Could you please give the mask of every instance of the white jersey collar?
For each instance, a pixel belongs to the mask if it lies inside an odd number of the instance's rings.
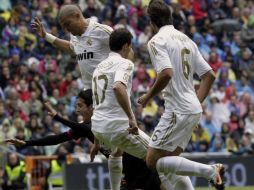
[[[174,29],[174,26],[172,25],[166,25],[162,26],[159,30],[160,31],[167,29],[167,28]]]
[[[115,52],[112,52],[112,50],[109,54],[109,56],[114,56],[121,57],[122,59],[122,57],[119,53]]]
[[[92,20],[88,19],[86,19],[90,22],[89,23],[85,31],[81,36],[76,36],[79,37],[89,36],[93,25],[94,23]]]

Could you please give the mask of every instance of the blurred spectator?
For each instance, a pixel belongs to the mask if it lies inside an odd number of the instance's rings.
[[[88,7],[84,10],[83,14],[85,18],[95,17],[99,18],[100,13],[100,9],[99,9],[98,5],[97,5],[95,0],[86,0],[87,6]]]
[[[230,133],[234,132],[237,128],[238,127],[238,123],[239,119],[237,114],[233,112],[231,112],[230,119],[229,124],[228,122],[229,127],[229,131]]]
[[[249,104],[250,106],[251,104],[251,96],[249,94],[245,93],[243,93],[242,95],[241,93],[240,100],[240,115],[241,117],[245,117],[247,115],[248,111]]]
[[[235,144],[235,140],[234,137],[230,135],[231,136],[227,137],[226,142],[226,150],[229,152],[236,153],[238,151],[238,147],[236,143]]]
[[[193,130],[192,139],[191,139],[194,146],[195,150],[199,152],[200,151],[204,151],[205,148],[208,148],[208,145],[207,147],[203,147],[199,144],[201,143],[203,144],[207,143],[207,146],[209,141],[209,136],[208,132],[204,128],[199,125],[200,126],[198,126]]]
[[[216,127],[220,129],[222,125],[222,123],[228,122],[229,121],[230,113],[225,104],[221,102],[218,96],[214,93],[212,93],[210,97],[210,104],[208,108],[208,109],[212,114],[212,121],[215,125]]]
[[[238,61],[239,69],[238,67],[239,71],[248,70],[250,65],[251,60],[250,60],[252,53],[248,48],[245,48],[243,49],[239,52],[240,54]]]
[[[61,97],[65,95],[67,90],[71,90],[68,88],[71,86],[73,79],[72,73],[71,72],[67,72],[69,73],[66,73],[66,75],[65,79],[60,81],[59,84],[59,96]]]
[[[254,110],[250,110],[247,117],[245,118],[246,130],[250,129],[250,130],[254,132]]]
[[[10,71],[9,66],[2,66],[1,72],[2,71],[0,75],[0,85],[2,89],[5,89],[7,86],[9,82],[10,84],[11,80],[11,75]]]
[[[210,142],[209,151],[212,152],[225,152],[225,142],[223,140],[223,138],[222,138],[220,133],[215,133],[213,137]]]
[[[138,38],[139,51],[140,55],[143,59],[148,60],[149,55],[148,52],[147,48],[147,44],[150,39],[152,35],[152,31],[150,26],[148,25],[146,26],[145,27],[145,28],[143,32],[141,32]]]
[[[8,116],[8,114],[5,109],[5,102],[1,100],[0,101],[0,126],[3,122],[5,118],[6,119]]]
[[[28,101],[30,97],[30,92],[28,88],[28,85],[25,80],[23,80],[23,79],[19,81],[19,85],[17,86],[17,90],[19,94],[19,99],[24,102]]]
[[[49,167],[47,174],[48,172],[48,181],[49,187],[50,189],[59,187],[58,188],[63,186],[62,168],[63,163],[66,163],[66,157],[68,153],[68,151],[64,146],[60,146],[56,152],[57,158],[56,160],[52,160],[50,164],[50,169]]]
[[[3,190],[13,189],[17,190],[21,190],[25,188],[26,184],[25,177],[25,165],[24,161],[20,161],[16,153],[10,153],[8,156],[7,162],[8,162],[6,166],[5,165],[4,177],[3,175],[4,182],[2,185]]]
[[[209,139],[211,139],[213,135],[217,132],[220,132],[220,129],[213,124],[212,121],[212,114],[210,112],[206,112],[204,118],[201,122],[201,126],[207,131],[209,135]]]
[[[236,96],[235,95],[231,95],[230,98],[230,100],[226,102],[228,108],[231,113],[234,113],[239,116],[240,114],[240,108],[239,101],[238,101]]]
[[[222,62],[220,61],[216,52],[211,52],[209,57],[209,61],[208,62],[211,67],[216,74],[222,65]]]
[[[16,133],[16,129],[12,126],[10,120],[9,122],[9,118],[8,120],[7,118],[3,120],[2,125],[0,129],[0,141],[2,142],[6,139],[15,137]]]
[[[182,9],[181,10],[181,5],[178,3],[172,3],[173,11],[172,15],[174,19],[173,22],[175,28],[178,29],[179,29],[186,24],[187,20],[187,19]]]
[[[238,121],[238,125],[236,130],[231,133],[231,135],[233,138],[237,146],[239,146],[241,142],[241,139],[244,133],[245,128],[245,124],[243,120],[241,119],[239,120]]]
[[[252,141],[253,131],[251,130],[245,130],[244,135],[242,137],[240,145],[237,152],[236,153],[236,154],[241,155],[252,154],[254,150],[253,151],[252,145]]]
[[[248,46],[249,47],[253,50],[251,51],[254,51],[254,44],[253,46],[254,40],[254,15],[250,15],[248,18],[247,27],[243,27],[242,31],[241,32],[241,36],[244,42],[246,42]]]
[[[212,0],[211,3],[208,13],[209,13],[209,17],[210,17],[212,21],[214,21],[226,18],[226,14],[225,13],[221,7],[221,0]]]
[[[206,11],[208,7],[207,2],[208,1],[202,0],[193,0],[192,7],[192,12],[197,22],[201,24],[203,20],[207,15]]]
[[[46,72],[51,72],[51,71],[55,73],[58,73],[59,69],[58,71],[58,66],[55,59],[53,59],[50,51],[49,51],[47,52],[46,52],[43,60],[41,60],[38,66],[38,71],[41,75],[42,74]]]

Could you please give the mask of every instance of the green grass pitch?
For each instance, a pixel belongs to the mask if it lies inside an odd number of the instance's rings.
[[[225,190],[254,190],[254,186],[247,186],[245,187],[226,187]],[[194,188],[197,190],[214,190],[214,188],[204,187],[200,188]]]

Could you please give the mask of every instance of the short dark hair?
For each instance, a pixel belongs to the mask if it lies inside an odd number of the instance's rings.
[[[170,8],[168,6],[164,1],[160,0],[151,0],[148,7],[147,11],[151,21],[154,24],[159,28],[165,25],[171,25],[173,20]]]
[[[112,32],[110,36],[109,42],[110,50],[116,52],[120,51],[126,43],[127,44],[131,44],[132,36],[130,32],[127,29],[123,28],[119,28],[121,29],[117,29]]]
[[[86,89],[88,90],[84,90],[80,91],[77,97],[82,99],[87,106],[89,106],[93,104],[92,94],[92,90],[90,89]]]

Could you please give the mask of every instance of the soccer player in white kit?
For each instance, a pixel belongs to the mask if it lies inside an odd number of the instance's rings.
[[[78,6],[74,5],[63,5],[60,10],[58,16],[61,27],[70,33],[70,41],[64,40],[56,37],[46,32],[42,24],[37,17],[32,23],[32,29],[38,32],[39,35],[47,41],[55,46],[59,49],[67,52],[70,54],[75,55],[79,65],[84,85],[84,89],[91,89],[92,77],[93,72],[97,65],[103,60],[107,58],[110,51],[108,43],[109,43],[109,37],[113,29],[109,26],[101,24],[89,19],[84,18],[81,11]]]
[[[126,152],[136,157],[145,159],[148,146],[149,136],[137,128],[137,123],[133,112],[131,108],[130,99],[130,95],[134,65],[129,59],[129,58],[133,57],[133,51],[131,46],[132,34],[126,29],[117,29],[111,34],[109,43],[111,51],[108,58],[101,62],[94,71],[92,85],[94,104],[94,110],[92,118],[92,131],[97,139],[92,149],[91,157],[93,158],[98,148],[98,142],[102,143],[111,148],[112,152],[109,159],[109,164],[116,163],[116,167],[109,167],[109,171],[111,180],[111,186],[112,190],[120,190],[120,182],[122,170],[122,151]]]
[[[174,181],[179,183],[173,183],[175,189],[188,190],[192,190],[193,188],[188,177],[183,178],[183,176],[197,176],[204,177],[209,180],[216,189],[224,189],[224,185],[222,181],[222,176],[224,172],[224,168],[222,164],[207,165],[191,161],[179,156],[186,147],[191,137],[193,128],[196,127],[200,120],[202,112],[201,104],[207,95],[215,79],[215,75],[211,68],[201,55],[195,43],[184,34],[174,28],[172,24],[172,19],[171,12],[167,5],[161,0],[153,0],[149,2],[148,13],[151,20],[151,25],[155,34],[148,43],[148,49],[152,63],[157,73],[157,78],[155,83],[147,93],[139,98],[138,102],[145,106],[149,100],[162,91],[165,99],[165,112],[162,116],[150,139],[148,153],[146,160],[148,167],[154,168],[168,176],[171,182]],[[197,73],[201,79],[200,87],[197,96],[193,86],[193,73]]]

